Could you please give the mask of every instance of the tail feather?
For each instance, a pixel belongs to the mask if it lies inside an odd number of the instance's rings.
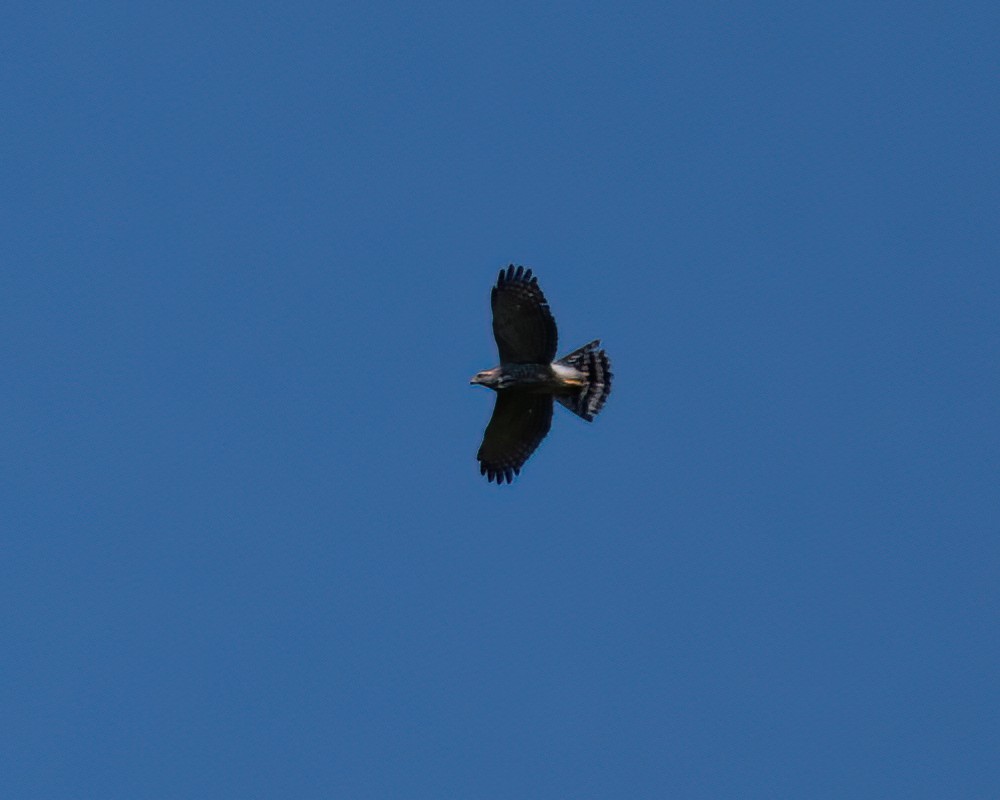
[[[600,340],[595,340],[559,360],[558,364],[572,367],[586,375],[586,381],[578,393],[571,395],[557,395],[556,399],[569,410],[588,421],[592,421],[603,407],[610,393],[613,374],[610,369],[610,361],[605,351],[599,348]]]

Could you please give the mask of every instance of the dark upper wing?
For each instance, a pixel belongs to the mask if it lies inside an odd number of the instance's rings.
[[[557,347],[557,330],[552,314],[531,270],[512,266],[500,271],[496,287],[491,290],[491,302],[493,314],[493,328],[501,363],[551,363],[555,358]]]
[[[498,391],[492,417],[487,427],[477,457],[480,462],[481,473],[500,484],[504,482],[510,483],[520,469],[549,431],[553,408],[552,395],[526,393],[513,390]]]

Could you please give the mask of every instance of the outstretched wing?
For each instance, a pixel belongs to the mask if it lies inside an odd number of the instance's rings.
[[[531,270],[511,265],[505,270],[500,270],[496,286],[491,290],[491,302],[493,314],[493,328],[501,363],[518,363],[549,364],[554,360],[557,349],[557,328],[548,305]]]
[[[505,390],[497,393],[493,414],[484,434],[483,441],[477,456],[481,471],[491,481],[510,483],[549,431],[553,409],[553,401],[551,395],[525,393],[514,390]]]

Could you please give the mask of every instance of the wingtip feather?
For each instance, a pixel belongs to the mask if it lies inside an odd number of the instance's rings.
[[[527,268],[521,265],[510,264],[505,268],[501,268],[497,277],[496,287],[501,289],[509,284],[516,283],[522,283],[528,285],[537,285],[538,281],[537,276],[534,275],[532,268]]]

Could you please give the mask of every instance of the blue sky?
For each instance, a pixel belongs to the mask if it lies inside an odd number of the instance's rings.
[[[987,798],[1000,792],[999,614],[1000,140],[998,13],[995,3],[166,4],[13,3],[2,12],[0,363],[2,384],[0,788],[4,797],[589,798]],[[616,385],[603,415],[590,426],[557,407],[552,432],[512,487],[487,485],[474,458],[493,398],[467,378],[496,362],[487,309],[490,283],[509,261],[534,267],[558,320],[562,353],[600,336],[613,359]]]

